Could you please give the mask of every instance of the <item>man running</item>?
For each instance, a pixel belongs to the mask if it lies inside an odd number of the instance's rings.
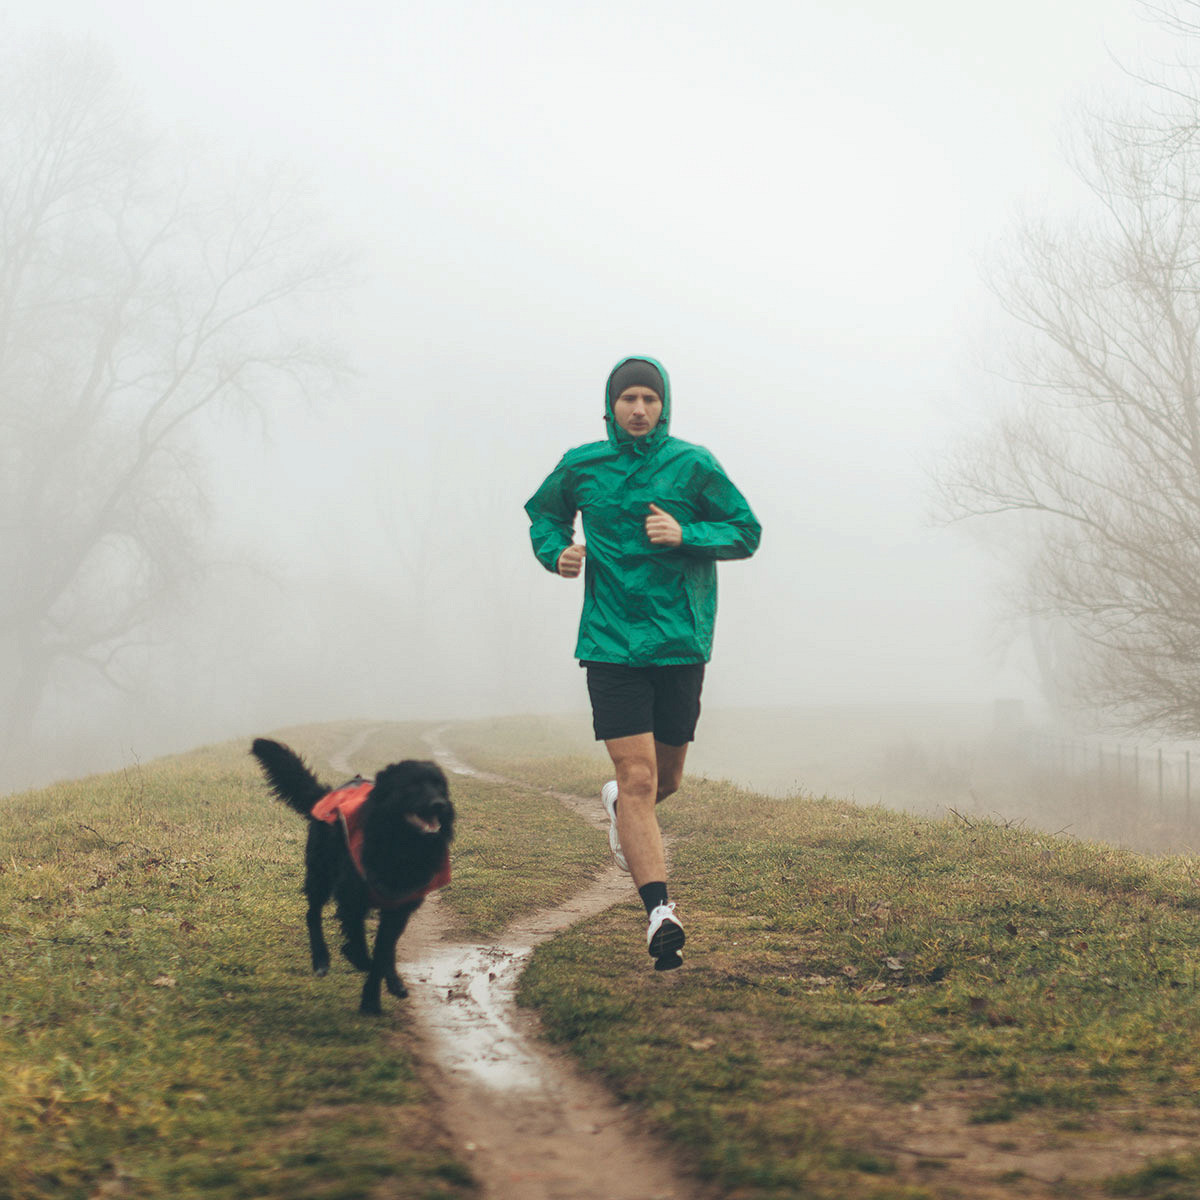
[[[617,775],[600,793],[610,819],[609,842],[617,865],[631,873],[650,920],[646,943],[659,971],[680,966],[685,931],[668,896],[665,854],[654,806],[679,789],[689,742],[694,738],[705,666],[710,657],[717,604],[716,560],[750,557],[758,546],[761,528],[750,507],[708,450],[669,435],[671,396],[667,371],[652,357],[626,357],[607,378],[605,412],[608,438],[569,450],[526,505],[534,554],[547,569],[569,579],[584,574],[584,600],[575,655],[586,669],[596,739],[604,741]],[[573,542],[575,513],[582,513],[584,541]]]

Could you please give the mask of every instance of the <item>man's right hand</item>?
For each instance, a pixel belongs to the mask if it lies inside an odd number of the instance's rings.
[[[582,569],[584,558],[586,554],[586,547],[582,544],[572,544],[565,549],[560,556],[557,563],[557,573],[564,578],[573,578],[578,577]]]

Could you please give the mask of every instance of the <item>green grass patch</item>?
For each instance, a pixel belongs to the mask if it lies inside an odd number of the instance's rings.
[[[603,783],[612,778],[612,766],[603,746],[592,739],[587,718],[537,717],[501,717],[458,723],[449,728],[444,735],[447,745],[475,767],[519,779],[533,787],[598,798]]]
[[[382,1021],[358,1017],[359,976],[338,959],[326,980],[311,977],[300,892],[305,824],[268,795],[245,739],[117,772],[0,799],[0,1156],[0,1196],[7,1200],[118,1195],[129,1197],[368,1197],[386,1183],[388,1195],[429,1198],[474,1195],[474,1183],[435,1119],[415,1065],[408,1009],[400,1002],[387,1006]],[[460,816],[454,882],[443,898],[464,929],[480,937],[579,885],[600,862],[602,837],[560,806],[532,793],[450,779]],[[394,758],[429,754],[416,727],[349,723],[281,733],[331,784],[342,781],[326,760],[358,738],[353,767],[367,775]]]
[[[1133,1172],[1120,1174],[1109,1180],[1106,1193],[1118,1197],[1135,1197],[1144,1200],[1196,1200],[1200,1195],[1200,1156],[1191,1155],[1177,1158],[1162,1159]]]
[[[1148,857],[988,823],[941,822],[829,800],[764,798],[714,781],[691,782],[660,811],[673,842],[672,888],[689,934],[683,970],[656,976],[644,951],[644,916],[635,897],[539,947],[520,986],[550,1032],[665,1133],[718,1189],[741,1200],[795,1197],[894,1200],[972,1195],[1200,1197],[1200,1157],[1178,1153],[1178,1137],[1200,1134],[1200,896],[1193,859]],[[437,1120],[417,1071],[407,1006],[393,1003],[377,1021],[357,1017],[358,976],[340,962],[325,981],[311,978],[301,915],[303,823],[267,795],[245,740],[0,800],[0,1200],[90,1197],[462,1197],[476,1188]],[[518,720],[457,725],[447,738],[462,758],[521,783],[450,777],[460,816],[453,882],[441,901],[461,936],[486,940],[515,918],[577,892],[607,860],[605,839],[544,791],[595,795],[610,773],[605,755],[568,722]],[[332,784],[403,756],[429,757],[420,725],[348,722],[281,733]],[[981,1139],[1011,1157],[982,1180],[945,1146],[954,1122],[964,1146]],[[1055,1175],[1044,1154],[1083,1144],[1091,1172]],[[941,1142],[929,1142],[928,1115],[945,1113]],[[1039,1169],[1020,1157],[1037,1143]]]
[[[532,789],[516,789],[467,777],[453,777],[451,783],[457,814],[457,830],[453,860],[453,886],[445,893],[445,903],[456,916],[455,932],[461,937],[482,940],[495,936],[512,921],[535,910],[560,903],[585,887],[609,861],[606,835],[591,828],[554,799]]]

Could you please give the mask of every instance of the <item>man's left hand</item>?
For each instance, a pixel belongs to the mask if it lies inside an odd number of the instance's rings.
[[[650,542],[655,545],[678,546],[682,544],[682,528],[675,518],[655,504],[649,503],[650,512],[645,521],[645,529]]]

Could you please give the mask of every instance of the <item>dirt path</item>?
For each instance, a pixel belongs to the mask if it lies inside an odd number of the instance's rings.
[[[557,932],[628,897],[630,877],[614,868],[565,904],[518,921],[490,945],[446,942],[446,921],[434,897],[419,912],[404,940],[402,969],[428,1050],[427,1081],[441,1102],[444,1119],[488,1200],[697,1200],[713,1194],[698,1181],[687,1178],[671,1150],[639,1129],[637,1114],[617,1103],[603,1087],[579,1075],[570,1059],[542,1039],[536,1017],[515,1004],[517,980],[535,946]],[[472,769],[452,755],[436,729],[425,736],[431,752],[447,771],[502,783],[516,782]],[[599,800],[552,793],[599,828],[608,828]],[[370,735],[369,729],[330,760],[337,770],[354,773],[349,761]]]

